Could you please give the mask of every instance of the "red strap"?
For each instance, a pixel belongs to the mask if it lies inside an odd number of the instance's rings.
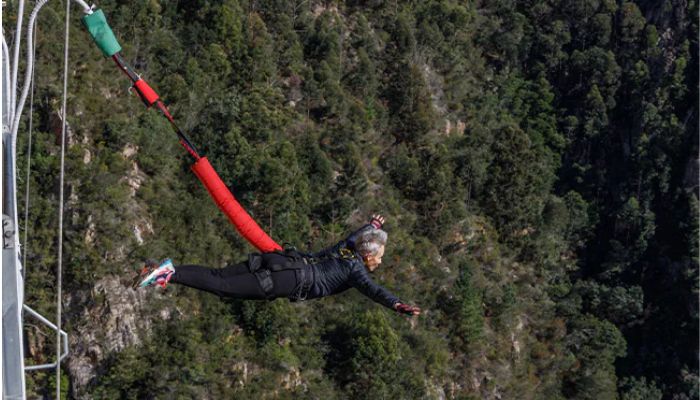
[[[236,200],[227,187],[210,164],[206,157],[202,157],[190,167],[201,182],[202,182],[217,205],[228,217],[240,234],[254,246],[263,252],[269,252],[277,250],[282,250],[281,246],[268,236]]]
[[[151,88],[145,80],[140,79],[134,82],[134,87],[142,100],[145,104],[148,107],[152,106],[159,98],[158,94]]]

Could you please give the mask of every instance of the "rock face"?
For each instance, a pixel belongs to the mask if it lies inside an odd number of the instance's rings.
[[[296,367],[292,367],[286,375],[282,376],[281,385],[285,390],[291,390],[296,388],[296,387],[304,385],[301,375],[300,369]]]
[[[69,303],[80,304],[92,304],[91,307],[83,308],[81,314],[75,317],[75,321],[81,321],[84,325],[76,326],[70,337],[70,355],[67,365],[71,378],[72,391],[77,398],[91,398],[85,389],[97,375],[97,369],[100,364],[109,353],[119,351],[129,346],[140,344],[152,325],[151,318],[143,315],[144,307],[148,291],[137,291],[125,285],[116,276],[106,276],[97,282],[90,293],[84,293],[70,299]]]
[[[80,399],[90,399],[90,385],[99,378],[101,365],[107,357],[130,346],[139,345],[151,330],[154,318],[169,319],[171,309],[162,309],[160,315],[151,315],[146,312],[145,305],[152,301],[153,291],[143,290],[135,290],[116,275],[107,275],[95,283],[91,290],[68,294],[66,298],[67,310],[73,310],[74,314],[67,318],[77,323],[70,329],[69,336],[70,354],[65,363],[71,377],[71,391],[74,397]],[[129,187],[129,198],[133,208],[141,211],[136,215],[144,215],[143,207],[136,200],[136,193],[146,177],[133,159],[138,151],[138,146],[127,144],[121,152],[122,157],[130,163],[131,167],[122,179]],[[145,236],[152,234],[153,228],[149,219],[144,217],[124,222],[130,224],[138,244],[143,244]],[[94,245],[96,238],[96,223],[92,215],[88,215],[86,228],[83,239],[85,244]],[[112,254],[104,252],[104,259],[124,260],[126,249],[120,246]],[[77,205],[78,201],[77,195],[72,201]]]

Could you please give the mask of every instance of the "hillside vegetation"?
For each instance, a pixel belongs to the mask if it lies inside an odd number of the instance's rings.
[[[74,14],[70,35],[69,134],[63,287],[65,320],[72,347],[62,384],[72,398],[323,399],[698,399],[698,11],[696,0],[354,1],[247,0],[130,1],[99,1],[122,45],[124,58],[161,94],[182,127],[261,226],[278,241],[314,251],[332,243],[379,211],[388,217],[389,242],[383,264],[373,277],[400,297],[425,309],[421,317],[406,319],[354,292],[302,303],[231,301],[172,284],[166,291],[134,291],[128,284],[144,259],[172,257],[175,262],[219,267],[244,260],[253,249],[239,237],[189,169],[190,161],[164,119],[128,92],[128,81],[109,59],[104,59]],[[63,44],[63,4],[50,2],[39,18],[31,180],[18,182],[20,194],[30,184],[27,305],[54,316],[59,145]],[[27,330],[28,351],[37,363],[52,357],[52,340],[30,325]],[[28,383],[31,393],[52,395],[54,374],[33,373]],[[19,176],[24,178],[28,123],[25,117],[18,147]],[[6,25],[15,21],[15,3],[3,11]]]

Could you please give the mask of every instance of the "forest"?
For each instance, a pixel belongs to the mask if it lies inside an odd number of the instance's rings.
[[[143,106],[120,71],[101,54],[81,24],[78,6],[72,9],[63,248],[63,326],[69,335],[71,351],[59,383],[52,372],[29,373],[26,387],[33,398],[52,398],[58,384],[67,399],[556,399],[687,400],[699,398],[699,292],[698,5],[696,0],[391,0],[99,0],[102,9],[123,48],[122,56],[158,91],[181,126],[247,210],[276,241],[315,251],[334,243],[378,213],[386,215],[389,238],[382,267],[373,274],[374,280],[424,311],[420,316],[404,317],[351,290],[337,296],[301,302],[231,300],[172,284],[165,290],[135,290],[129,285],[146,259],[172,258],[174,262],[220,267],[245,260],[254,249],[239,236],[190,170],[191,161],[164,118]],[[25,111],[18,142],[18,193],[29,192],[28,220],[19,227],[26,233],[26,303],[46,315],[55,315],[63,47],[65,3],[49,2],[38,18],[33,112]],[[25,327],[26,352],[32,363],[50,362],[54,339],[36,326]],[[4,33],[9,35],[17,18],[16,0],[3,6]]]

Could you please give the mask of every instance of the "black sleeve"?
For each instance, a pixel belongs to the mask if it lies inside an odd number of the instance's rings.
[[[367,271],[363,265],[358,265],[353,268],[350,279],[351,285],[360,291],[360,292],[374,301],[385,306],[393,310],[393,306],[400,301],[395,295],[383,287],[375,283],[369,276]]]
[[[351,250],[355,250],[355,243],[360,233],[368,229],[373,229],[373,226],[371,224],[367,224],[352,233],[347,237],[343,240],[332,246],[326,248],[316,253],[311,254],[315,257],[322,257],[328,255],[338,254],[340,248],[347,248]]]

